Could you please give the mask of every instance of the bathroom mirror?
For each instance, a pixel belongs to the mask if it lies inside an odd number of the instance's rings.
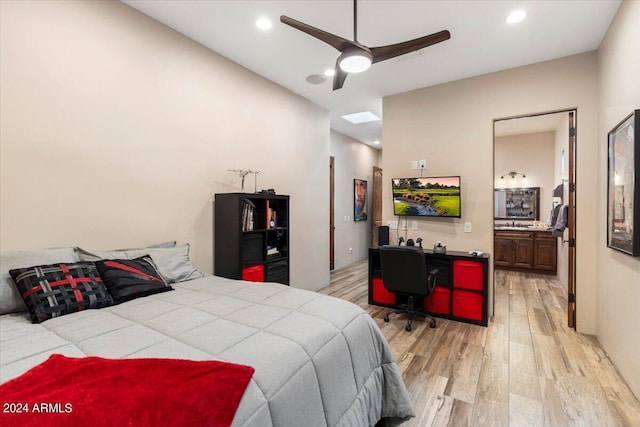
[[[539,187],[532,187],[530,188],[515,188],[495,189],[495,206],[494,219],[510,219],[531,220],[538,221],[540,216],[539,209]]]

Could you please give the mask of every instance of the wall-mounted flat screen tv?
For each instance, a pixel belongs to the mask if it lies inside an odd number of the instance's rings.
[[[394,214],[400,216],[443,217],[452,217],[461,218],[460,176],[447,176],[445,177],[403,178],[396,178],[392,179],[393,200]]]

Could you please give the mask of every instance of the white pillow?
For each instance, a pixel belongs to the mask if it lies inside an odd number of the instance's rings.
[[[147,250],[156,265],[159,272],[167,283],[176,283],[194,279],[204,277],[203,273],[199,272],[189,259],[189,251],[190,247],[188,243],[174,248],[148,248]]]
[[[70,263],[80,261],[72,246],[67,248],[59,248],[17,251],[0,253],[0,314],[6,314],[16,312],[26,312],[27,308],[15,284],[9,274],[9,270],[20,268],[26,268],[41,265],[46,265],[58,263]]]

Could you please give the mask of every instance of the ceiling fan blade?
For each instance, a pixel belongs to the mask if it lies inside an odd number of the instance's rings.
[[[336,62],[334,78],[333,83],[333,90],[341,89],[343,86],[347,76],[348,76],[348,73],[341,69],[338,62]]]
[[[283,15],[279,18],[281,22],[292,27],[308,34],[328,44],[341,52],[345,49],[354,45],[352,41],[343,38],[311,26],[309,25]]]
[[[385,46],[370,48],[373,55],[373,63],[379,62],[412,52],[450,39],[451,36],[449,31],[445,30],[430,35],[407,41],[395,44]]]

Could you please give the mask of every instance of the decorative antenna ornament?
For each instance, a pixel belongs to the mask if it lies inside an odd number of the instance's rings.
[[[228,171],[234,172],[234,173],[240,177],[241,177],[241,191],[244,192],[244,188],[245,178],[250,173],[254,174],[254,193],[258,192],[257,191],[257,175],[261,172],[259,171],[248,170],[242,169],[228,169]]]

